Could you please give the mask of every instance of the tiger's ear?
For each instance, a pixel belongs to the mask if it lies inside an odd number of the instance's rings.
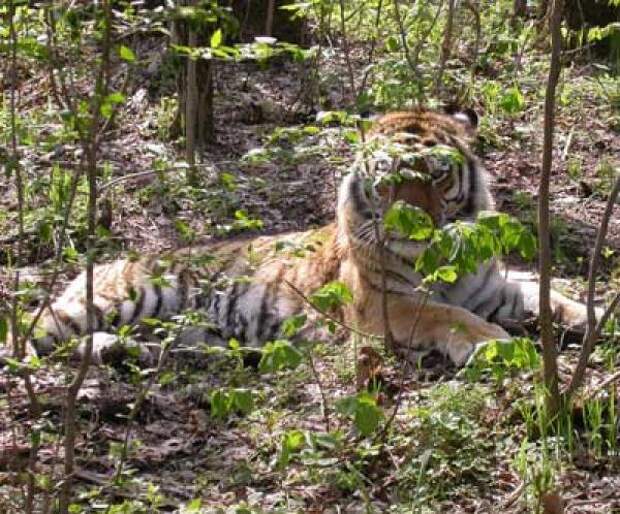
[[[476,130],[478,126],[479,120],[478,114],[474,110],[470,108],[460,108],[455,105],[450,105],[444,108],[446,113],[461,123],[465,125],[468,129],[472,130]]]

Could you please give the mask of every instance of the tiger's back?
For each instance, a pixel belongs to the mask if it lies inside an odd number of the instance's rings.
[[[132,259],[127,258],[95,266],[94,278],[95,332],[110,332],[124,325],[135,325],[145,318],[168,319],[185,311],[202,311],[212,324],[211,339],[225,343],[232,336],[251,346],[258,346],[277,336],[281,321],[302,310],[303,300],[289,284],[299,291],[312,291],[337,275],[337,252],[333,251],[335,228],[332,224],[320,229],[299,233],[253,238],[241,238],[169,253]],[[48,353],[61,341],[87,333],[85,298],[86,275],[82,272],[45,311],[38,325],[44,335],[35,341],[38,352]]]

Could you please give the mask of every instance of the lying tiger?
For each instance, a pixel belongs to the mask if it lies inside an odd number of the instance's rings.
[[[389,325],[395,344],[407,351],[438,350],[457,365],[463,365],[478,346],[489,340],[510,338],[501,325],[504,320],[522,320],[528,311],[537,312],[537,283],[530,279],[515,282],[507,279],[494,260],[480,266],[477,273],[464,276],[454,283],[433,286],[429,299],[419,289],[422,277],[411,266],[425,245],[389,232],[377,220],[395,200],[402,200],[426,210],[438,227],[455,220],[474,220],[479,211],[494,208],[484,170],[470,148],[477,126],[477,116],[470,111],[448,114],[422,109],[387,114],[376,121],[367,138],[388,138],[409,146],[415,152],[441,145],[461,154],[458,167],[430,159],[416,165],[415,174],[407,174],[407,160],[392,159],[388,166],[403,179],[387,188],[368,181],[369,168],[381,169],[380,159],[369,163],[358,162],[340,184],[336,221],[322,228],[308,232],[232,240],[168,254],[121,260],[96,266],[94,275],[95,335],[95,357],[110,340],[109,333],[123,325],[135,325],[145,318],[166,319],[190,309],[204,313],[212,325],[200,335],[207,344],[225,344],[233,336],[247,346],[260,346],[279,337],[283,321],[299,313],[310,311],[305,297],[331,280],[343,281],[355,299],[335,313],[344,324],[374,335],[384,335],[383,301],[385,296]],[[85,274],[78,276],[44,313],[39,322],[35,350],[47,354],[58,342],[86,334]],[[585,325],[586,307],[554,292],[551,299],[557,320],[567,325]],[[297,337],[312,338],[315,334],[302,331]],[[421,173],[430,180],[413,179]]]

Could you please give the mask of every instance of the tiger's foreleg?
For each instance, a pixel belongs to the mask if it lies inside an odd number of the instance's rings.
[[[503,328],[496,324],[488,322],[467,310],[460,307],[432,302],[416,301],[417,299],[388,295],[388,317],[390,329],[398,349],[402,349],[405,354],[415,351],[436,350],[449,357],[456,366],[463,366],[479,345],[491,340],[507,340],[511,337]],[[365,305],[357,317],[364,329],[373,333],[382,334],[384,329],[380,299]]]

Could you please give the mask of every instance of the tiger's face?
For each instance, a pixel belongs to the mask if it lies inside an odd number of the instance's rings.
[[[395,113],[382,118],[372,132],[373,137],[386,142],[387,150],[382,150],[375,163],[376,191],[385,210],[398,199],[427,211],[437,227],[459,219],[473,219],[478,211],[492,207],[483,169],[468,147],[475,134],[477,117],[473,111],[465,113],[460,112],[450,115],[426,111],[413,112]]]

